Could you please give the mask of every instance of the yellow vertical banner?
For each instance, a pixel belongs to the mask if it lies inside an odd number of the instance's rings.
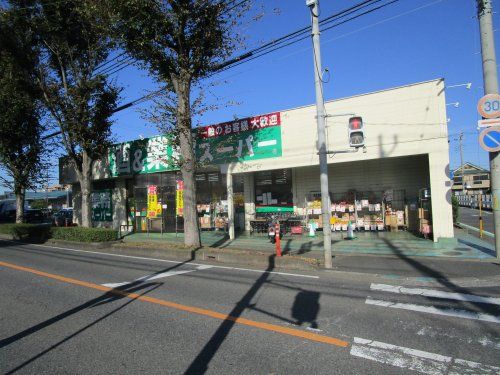
[[[153,218],[157,217],[157,209],[158,205],[157,192],[157,186],[155,185],[150,185],[149,187],[148,185],[147,204],[147,217],[149,218]]]
[[[176,215],[179,216],[183,216],[183,190],[183,181],[179,180],[178,179],[176,186]]]

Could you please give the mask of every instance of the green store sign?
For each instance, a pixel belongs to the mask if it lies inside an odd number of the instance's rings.
[[[281,117],[279,112],[241,119],[230,122],[199,128],[197,130],[196,156],[199,163],[204,164],[224,164],[234,162],[239,162],[278,157],[282,155],[281,122]]]
[[[105,222],[112,221],[113,217],[112,206],[112,191],[108,189],[109,190],[101,190],[95,191],[91,193],[92,215],[92,221],[97,222]]]
[[[233,162],[241,162],[282,156],[281,121],[280,112],[241,119],[226,123],[197,128],[194,137],[196,138],[195,155],[199,164],[225,164]],[[154,173],[167,171],[178,170],[179,153],[173,147],[171,137],[167,136],[157,136],[151,138],[122,143],[111,147],[108,155],[110,175],[114,177],[125,175]]]
[[[116,177],[122,175],[141,174],[154,173],[179,169],[176,164],[177,154],[172,145],[170,137],[166,136],[158,136],[150,138],[142,139],[115,145],[110,148],[108,157],[111,176]]]

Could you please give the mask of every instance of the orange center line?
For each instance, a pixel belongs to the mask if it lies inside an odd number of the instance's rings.
[[[178,310],[222,320],[228,320],[239,324],[277,333],[293,336],[313,341],[324,343],[341,347],[348,347],[349,343],[343,340],[327,336],[276,325],[233,316],[211,310],[196,307],[177,303],[152,297],[145,296],[116,289],[55,274],[53,274],[34,269],[0,261],[0,265],[12,269],[22,271],[67,283],[101,291],[124,297],[130,298],[163,306]]]

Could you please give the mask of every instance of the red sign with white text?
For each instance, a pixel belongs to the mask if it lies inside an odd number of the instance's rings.
[[[198,136],[201,138],[210,138],[234,134],[238,134],[243,132],[256,130],[276,126],[280,126],[281,124],[280,112],[267,114],[232,121],[198,128]]]

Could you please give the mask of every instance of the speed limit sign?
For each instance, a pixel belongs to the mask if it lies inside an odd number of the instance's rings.
[[[478,102],[477,108],[480,115],[484,118],[488,118],[490,119],[500,117],[500,94],[489,94],[482,97]]]

